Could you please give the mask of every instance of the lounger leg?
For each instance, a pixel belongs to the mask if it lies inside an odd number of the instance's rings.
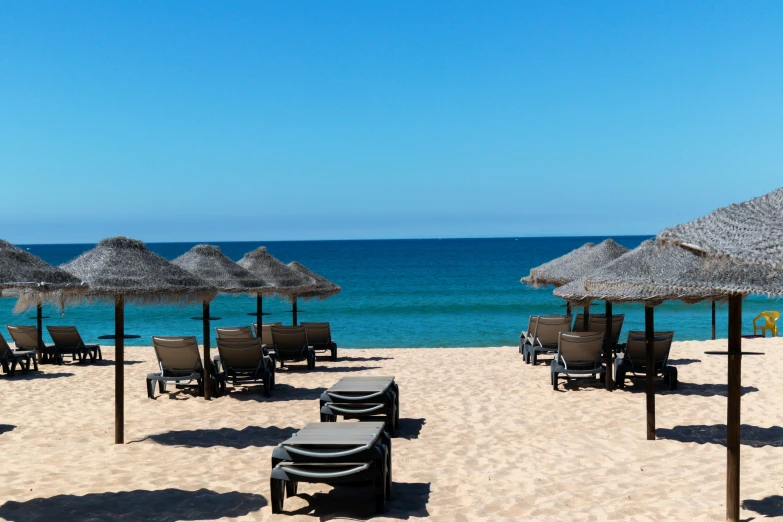
[[[8,361],[4,360],[0,363],[1,365],[2,363],[2,368],[4,373],[8,374],[9,372],[9,368]]]
[[[5,371],[9,376],[10,377],[14,376],[17,363],[16,359],[11,361],[10,370],[9,368],[7,364],[8,363],[3,363],[3,364]],[[23,373],[26,373],[24,364],[22,364],[21,366],[20,364]],[[28,363],[29,365],[29,360]]]
[[[332,362],[336,362],[337,360],[337,345],[334,343],[333,342],[331,349],[331,360]]]
[[[271,501],[272,512],[276,514],[282,513],[284,504],[284,496],[283,492],[285,487],[282,480],[272,478],[270,479]]]
[[[29,366],[30,362],[32,362],[34,371],[39,371],[37,357],[33,355],[33,356],[28,359],[28,372],[29,370]]]
[[[379,472],[374,479],[375,498],[376,508],[376,513],[382,513],[386,511],[387,487],[386,480],[387,482],[386,461],[386,455],[384,455],[378,465],[379,469]]]
[[[146,379],[146,383],[148,395],[148,398],[153,399],[154,397],[154,381],[151,379]]]
[[[531,363],[534,367],[537,363],[537,352],[534,347],[530,350],[532,351],[531,357],[532,355]]]
[[[554,390],[557,390],[558,384],[558,373],[553,371],[551,374],[551,379],[552,385]]]
[[[166,392],[166,382],[161,380],[158,382],[159,391],[161,394]]]
[[[286,499],[296,495],[298,490],[298,482],[293,480],[285,481],[285,485]]]

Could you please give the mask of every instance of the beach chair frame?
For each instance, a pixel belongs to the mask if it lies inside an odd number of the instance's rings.
[[[603,344],[604,334],[600,332],[564,332],[559,334],[558,349],[551,366],[551,381],[554,391],[558,386],[558,379],[562,376],[568,380],[576,376],[581,377],[589,376],[595,379],[603,380],[606,370],[603,360]]]

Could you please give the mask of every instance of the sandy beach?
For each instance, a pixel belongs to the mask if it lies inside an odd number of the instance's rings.
[[[703,354],[705,350],[725,348],[725,341],[675,342],[671,358],[680,371],[680,389],[671,393],[659,382],[657,404],[658,441],[646,442],[643,382],[609,393],[592,383],[562,385],[557,393],[551,389],[548,367],[524,365],[516,347],[493,348],[341,350],[339,362],[320,362],[314,372],[299,364],[278,373],[276,390],[268,400],[255,390],[236,390],[209,403],[184,390],[146,398],[144,375],[156,369],[152,348],[126,349],[126,445],[113,445],[113,348],[104,348],[104,362],[96,365],[41,365],[41,372],[0,378],[3,405],[0,423],[0,476],[3,486],[0,519],[12,521],[90,520],[329,520],[338,519],[491,521],[498,520],[724,520],[725,487],[726,359]],[[285,514],[273,516],[269,505],[270,455],[274,446],[308,422],[318,421],[318,395],[343,375],[395,375],[401,391],[401,430],[394,442],[394,496],[385,515],[375,517],[370,489],[301,484],[298,496],[286,500]],[[746,340],[743,347],[767,354],[743,359],[742,519],[783,518],[783,372],[775,371],[783,339]]]

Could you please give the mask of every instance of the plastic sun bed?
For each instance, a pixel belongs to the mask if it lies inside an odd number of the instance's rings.
[[[528,334],[530,340],[523,348],[523,355],[525,363],[536,365],[537,363],[539,354],[552,354],[557,353],[559,334],[563,332],[570,332],[572,317],[569,315],[556,315],[554,316],[538,316],[535,320],[533,332]]]
[[[573,332],[571,333],[560,333],[557,352],[551,366],[551,381],[554,390],[557,390],[559,376],[564,376],[568,379],[574,376],[589,377],[603,379],[606,369],[603,364],[603,342],[604,334],[600,332]]]
[[[306,331],[308,344],[313,347],[314,351],[318,353],[326,352],[330,354],[330,361],[337,361],[337,344],[331,337],[330,322],[301,322],[300,325],[304,327]]]
[[[386,423],[386,430],[392,435],[399,426],[399,389],[393,377],[389,376],[349,376],[342,378],[334,385],[323,393],[320,398],[320,410],[322,422],[336,422],[338,415],[346,419],[365,419],[383,416]]]
[[[155,373],[149,373],[146,378],[148,397],[154,399],[154,384],[158,383],[160,393],[165,392],[168,383],[173,382],[176,388],[190,387],[195,380],[199,397],[204,395],[204,368],[195,336],[153,336],[152,340],[160,371]],[[207,384],[213,386],[213,396],[218,397],[221,391],[225,392],[225,373],[219,372],[213,366],[210,372],[211,382]]]
[[[233,386],[262,383],[264,396],[268,398],[270,390],[274,388],[275,379],[274,362],[267,356],[258,338],[242,339],[224,339],[218,338],[217,344],[223,369],[227,380],[231,380]]]
[[[365,422],[361,423],[310,423],[292,437],[281,443],[273,451],[270,485],[271,491],[271,505],[273,513],[282,512],[285,497],[296,495],[298,482],[334,484],[361,483],[372,483],[374,487],[375,506],[378,513],[384,512],[386,501],[391,497],[392,479],[392,464],[391,439],[384,429],[384,422]]]
[[[54,343],[54,347],[46,347],[56,362],[62,363],[64,354],[71,355],[73,360],[78,358],[79,362],[85,362],[88,356],[91,362],[98,360],[102,360],[102,355],[100,345],[94,344],[87,345],[83,341],[76,327],[74,326],[47,326],[47,329]]]
[[[35,350],[21,350],[23,349],[14,350],[9,346],[4,337],[0,333],[0,364],[2,364],[3,371],[9,375],[9,377],[14,375],[18,363],[24,375],[30,371],[31,359],[34,363],[36,354]],[[37,362],[35,368],[37,371]]]

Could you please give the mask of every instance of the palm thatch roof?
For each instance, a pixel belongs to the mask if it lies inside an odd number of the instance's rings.
[[[113,300],[118,296],[124,297],[126,302],[142,304],[169,303],[187,304],[211,300],[217,295],[217,290],[202,280],[147,249],[141,241],[119,236],[102,240],[93,248],[68,263],[61,265],[62,269],[87,282],[90,289],[82,296],[87,301],[106,300]]]
[[[272,286],[261,278],[253,274],[230,259],[216,245],[200,244],[173,260],[172,263],[184,269],[214,287],[220,292],[233,294],[252,293],[259,293]]]
[[[529,275],[520,281],[537,286],[541,286],[550,284],[557,287],[564,285],[598,269],[629,251],[611,239],[607,239],[597,245],[588,243],[560,257],[532,269]]]
[[[303,292],[315,286],[315,282],[312,278],[294,270],[271,255],[265,247],[260,247],[245,254],[238,264],[271,285],[262,293],[269,294],[292,295],[291,293]]]
[[[576,304],[584,304],[593,300],[604,300],[612,302],[639,302],[655,306],[667,300],[679,300],[690,303],[706,300],[724,300],[730,295],[764,294],[769,295],[783,295],[783,273],[778,273],[771,268],[724,259],[712,261],[694,252],[672,245],[664,245],[646,240],[642,245],[595,271],[555,290],[554,295]]]
[[[700,218],[661,231],[657,237],[658,241],[692,248],[705,253],[707,257],[714,258],[726,257],[740,261],[771,266],[779,270],[783,269],[783,188],[779,188],[767,194],[745,202],[720,208]]]
[[[314,286],[306,287],[299,291],[292,291],[291,296],[301,298],[305,300],[316,299],[322,300],[335,295],[341,292],[341,287],[325,278],[317,274],[298,262],[295,261],[288,264],[287,266],[301,274],[315,281]]]

